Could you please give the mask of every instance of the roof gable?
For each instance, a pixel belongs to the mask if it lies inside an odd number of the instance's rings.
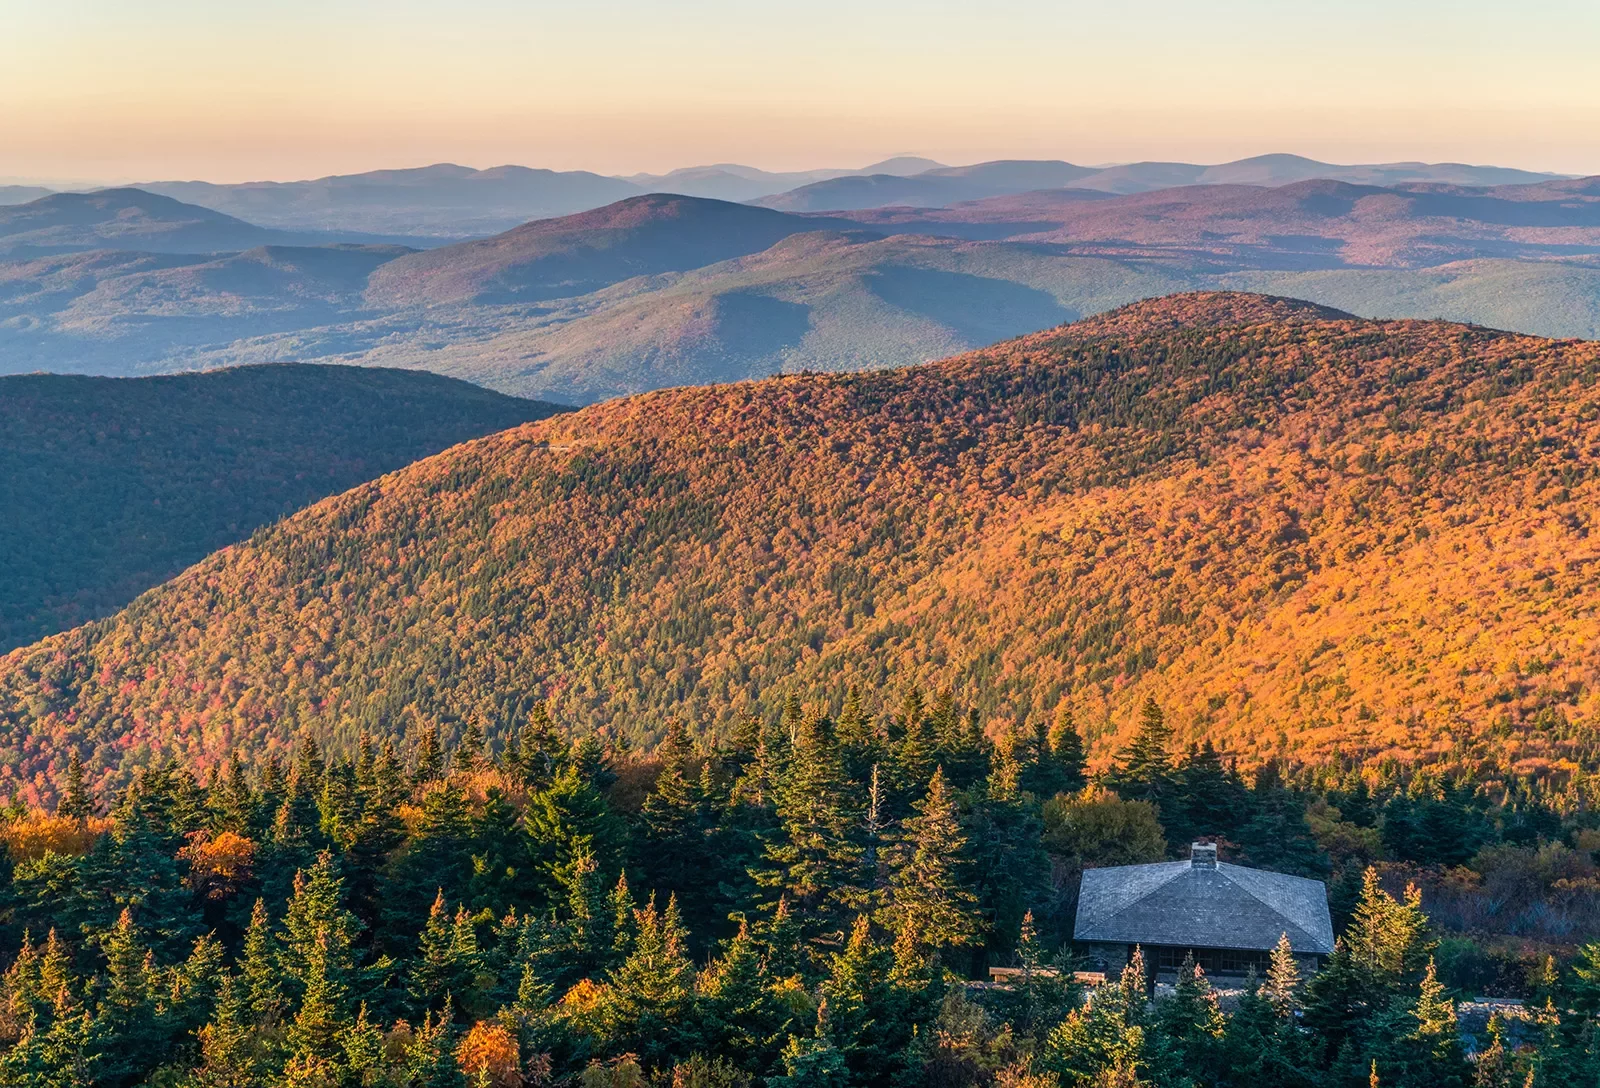
[[[1083,876],[1074,935],[1076,940],[1192,947],[1268,950],[1286,933],[1295,952],[1329,954],[1333,949],[1332,927],[1323,882],[1222,863],[1213,868],[1195,866],[1186,861],[1086,870]]]

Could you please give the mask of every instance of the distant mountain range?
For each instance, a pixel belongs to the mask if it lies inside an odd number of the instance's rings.
[[[763,377],[779,371],[852,369],[913,364],[1157,294],[1220,287],[1294,294],[1370,316],[1439,316],[1555,336],[1600,336],[1600,178],[1476,188],[1426,181],[1386,187],[1320,180],[1278,186],[1196,185],[1121,196],[1073,186],[924,208],[899,207],[804,215],[704,198],[659,195],[633,198],[573,216],[535,221],[496,236],[421,251],[384,245],[261,245],[220,255],[94,250],[0,262],[0,371],[59,370],[123,374],[275,361],[360,363],[435,370],[519,395],[579,403],[669,385]],[[194,244],[234,232],[247,243],[262,229],[160,197],[121,192],[76,200],[77,220],[17,233],[31,245]],[[60,197],[0,213],[30,225]]]
[[[303,181],[224,184],[196,181],[154,181],[137,187],[276,230],[373,235],[424,246],[428,238],[449,240],[493,234],[533,219],[558,217],[596,208],[631,196],[664,193],[761,204],[786,211],[842,211],[898,205],[936,207],[960,201],[1066,186],[1123,194],[1194,184],[1278,185],[1317,178],[1385,186],[1416,181],[1478,186],[1535,183],[1556,177],[1522,170],[1454,164],[1398,163],[1344,167],[1279,153],[1218,165],[1149,162],[1088,168],[1061,161],[998,161],[950,167],[926,158],[901,156],[861,168],[771,172],[736,164],[720,164],[626,177],[510,166],[481,170],[450,164],[333,176]],[[15,186],[0,188],[0,205],[25,202],[47,193],[42,188]]]
[[[417,721],[505,730],[528,700],[543,700],[564,728],[646,741],[673,717],[717,734],[790,694],[823,704],[857,683],[950,687],[992,722],[1038,723],[1065,703],[1100,756],[1124,742],[1146,697],[1161,701],[1180,744],[1206,739],[1246,760],[1514,767],[1517,774],[1561,774],[1600,706],[1600,619],[1592,601],[1600,494],[1600,343],[1558,343],[1444,322],[1366,322],[1305,302],[1229,294],[1165,298],[918,368],[669,390],[616,400],[470,442],[314,505],[209,558],[110,617],[0,657],[0,790],[31,779],[63,744],[77,744],[93,768],[126,772],[155,753],[180,752],[200,766],[283,751],[298,729],[349,747],[360,730],[392,737]]]
[[[214,550],[247,539],[257,528],[311,503],[462,441],[556,413],[558,406],[512,398],[433,374],[353,367],[267,366],[134,380],[54,375],[0,377],[0,581],[0,655],[17,645],[109,613]]]
[[[1178,163],[1142,162],[1107,168],[1091,168],[1058,161],[998,161],[963,167],[941,167],[903,178],[882,174],[820,181],[760,200],[761,205],[792,211],[846,211],[893,206],[936,207],[994,196],[1068,187],[1117,194],[1130,194],[1181,186],[1204,185],[1278,186],[1320,178],[1381,187],[1422,182],[1470,186],[1533,184],[1553,180],[1558,176],[1512,169],[1451,164],[1401,163],[1341,166],[1292,155],[1273,154],[1212,166]]]
[[[515,166],[478,170],[446,163],[415,169],[386,170],[296,182],[264,182],[224,185],[201,182],[153,182],[139,187],[260,224],[285,230],[354,231],[371,234],[456,238],[496,233],[529,220],[570,215],[634,196],[656,193],[696,196],[739,202],[767,196],[821,180],[854,173],[899,174],[940,167],[931,160],[906,157],[875,163],[861,171],[833,170],[776,173],[730,164],[682,169],[663,175],[640,174],[623,179],[582,171],[556,171]]]

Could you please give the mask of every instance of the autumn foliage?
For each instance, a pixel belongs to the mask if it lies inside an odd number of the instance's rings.
[[[30,810],[23,816],[0,823],[0,839],[13,861],[38,859],[48,852],[60,855],[81,855],[88,852],[99,838],[110,829],[110,820],[102,818],[77,819]]]
[[[481,1084],[485,1080],[496,1088],[518,1088],[522,1083],[518,1040],[503,1026],[493,1021],[479,1021],[465,1034],[455,1050],[456,1062],[472,1084]]]
[[[480,720],[494,737],[541,700],[571,729],[650,743],[676,714],[724,735],[791,685],[810,690],[911,683],[956,690],[992,719],[1027,724],[1070,706],[1099,766],[1122,740],[1146,696],[1160,699],[1181,743],[1206,737],[1245,759],[1433,763],[1565,783],[1597,749],[1592,724],[1600,707],[1600,623],[1592,594],[1600,465],[1600,347],[1436,322],[1354,320],[1297,303],[1246,296],[1190,296],[1153,302],[922,368],[662,391],[594,406],[465,445],[319,504],[192,569],[107,622],[50,639],[0,661],[0,770],[26,794],[61,758],[44,737],[88,740],[100,774],[116,777],[151,750],[176,750],[203,763],[229,747],[261,759],[284,752],[296,723],[346,748],[361,730],[394,735],[433,721],[449,736]]]

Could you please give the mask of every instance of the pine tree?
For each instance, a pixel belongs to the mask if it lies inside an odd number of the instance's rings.
[[[818,1008],[815,1028],[809,1036],[790,1036],[782,1054],[784,1074],[767,1078],[768,1088],[844,1088],[853,1081],[845,1056],[833,1041],[829,1025],[829,1010],[825,1000]]]
[[[796,727],[788,774],[776,794],[779,835],[765,845],[763,864],[750,871],[757,884],[768,889],[771,902],[785,898],[807,937],[835,943],[842,939],[843,918],[851,903],[860,902],[861,892],[852,882],[859,872],[863,850],[852,839],[854,823],[830,724],[824,717],[805,717]]]
[[[203,1062],[197,1080],[207,1088],[255,1088],[266,1083],[260,1048],[251,1016],[245,987],[234,976],[225,976],[222,980],[213,1018],[198,1032]]]
[[[611,973],[606,992],[605,1021],[616,1047],[638,1054],[647,1066],[655,1066],[681,1051],[685,1021],[694,1001],[695,970],[685,947],[686,933],[682,927],[675,900],[669,900],[666,912],[658,912],[653,899],[635,913],[637,931],[628,958]]]
[[[1418,977],[1433,947],[1428,931],[1428,921],[1421,907],[1421,892],[1413,885],[1407,887],[1404,902],[1397,901],[1380,887],[1376,869],[1369,867],[1364,874],[1362,892],[1345,938],[1352,960],[1382,984],[1394,987]]]
[[[773,979],[785,980],[804,975],[807,966],[803,952],[803,942],[799,926],[789,908],[786,898],[781,896],[770,917],[757,927],[757,942]]]
[[[414,1007],[419,1010],[437,1009],[446,994],[453,995],[461,1008],[468,1008],[480,963],[475,931],[464,911],[458,911],[452,920],[441,889],[437,895],[420,938],[418,950],[411,965],[409,988]]]
[[[924,799],[915,805],[916,815],[908,820],[891,880],[889,918],[893,930],[913,932],[921,943],[934,950],[969,945],[976,940],[982,926],[976,913],[977,897],[963,885],[966,839],[961,830],[954,799],[946,785],[942,771],[935,771]]]
[[[576,766],[567,766],[559,772],[549,788],[529,797],[524,822],[534,866],[543,876],[552,890],[570,885],[571,868],[580,854],[587,853],[609,870],[612,861],[622,853],[627,843],[627,828],[612,812],[604,796],[594,784],[582,776]]]
[[[901,737],[894,750],[895,778],[900,788],[909,792],[926,779],[936,768],[938,749],[932,724],[925,712],[921,691],[913,686],[906,690],[897,720]]]
[[[314,971],[319,972],[332,991],[342,992],[349,983],[356,964],[355,941],[361,929],[359,921],[343,907],[343,883],[331,854],[324,851],[311,869],[296,875],[294,893],[288,905],[284,921],[285,935],[280,947],[280,964],[294,994],[303,1000]]]
[[[1086,752],[1082,737],[1077,728],[1071,707],[1063,701],[1049,733],[1049,748],[1059,774],[1063,777],[1064,783],[1058,792],[1074,792],[1083,788],[1087,782],[1086,765]]]
[[[1292,1016],[1298,1005],[1297,991],[1300,981],[1299,971],[1288,936],[1284,933],[1271,953],[1267,975],[1261,992],[1264,999],[1270,1004],[1277,1015],[1286,1019]]]
[[[1141,710],[1139,727],[1130,743],[1118,753],[1116,766],[1107,778],[1108,784],[1125,800],[1145,800],[1156,804],[1159,810],[1172,787],[1173,766],[1169,750],[1172,734],[1161,709],[1152,696],[1148,696]]]
[[[831,956],[827,975],[819,991],[830,1012],[830,1037],[846,1057],[854,1078],[861,1082],[891,1076],[904,1064],[905,1052],[916,1033],[918,1021],[932,1011],[921,979],[907,979],[898,968],[895,953],[875,939],[866,916],[858,916],[842,951]]]
[[[528,721],[520,736],[520,763],[524,784],[534,789],[547,788],[566,761],[567,748],[543,704],[536,704],[529,714]]]
[[[704,887],[706,825],[703,801],[690,774],[690,748],[686,727],[674,718],[658,751],[661,767],[651,791],[645,800],[641,811],[643,835],[639,844],[639,859],[647,870],[652,886],[665,893],[676,894]]]
[[[150,952],[134,922],[131,910],[125,908],[111,932],[102,940],[102,951],[106,961],[106,982],[95,1013],[96,1027],[107,1035],[107,1051],[100,1065],[101,1075],[112,1082],[136,1077],[150,1065],[162,1042],[162,1033],[158,1024],[154,972]],[[47,955],[43,976],[48,979],[50,973]]]
[[[414,765],[413,779],[419,786],[437,781],[443,777],[444,769],[444,757],[439,738],[437,727],[431,723],[426,723],[418,729],[414,750]]]
[[[339,1030],[336,1039],[340,1053],[339,1070],[348,1082],[358,1085],[377,1083],[386,1063],[385,1040],[378,1026],[369,1019],[367,1004],[361,1002],[355,1020]]]
[[[704,1025],[704,1041],[711,1052],[730,1056],[737,1064],[755,1073],[769,1066],[788,1020],[770,992],[771,980],[747,922],[741,918],[738,929],[721,956],[711,962],[696,978],[697,1006]]]
[[[1215,991],[1190,953],[1179,968],[1173,995],[1159,1005],[1156,1025],[1160,1039],[1160,1054],[1156,1061],[1157,1067],[1166,1071],[1155,1076],[1158,1084],[1187,1076],[1201,1083],[1212,1083],[1221,1072],[1221,1045],[1226,1025]]]
[[[338,1077],[339,1036],[345,1021],[348,993],[336,963],[328,933],[324,928],[311,945],[301,967],[303,990],[299,1007],[285,1035],[289,1054],[285,1067],[285,1085],[321,1085],[336,1082]]]
[[[283,990],[279,952],[264,902],[258,898],[254,905],[239,965],[240,997],[247,1007],[249,1024],[257,1035],[269,1041],[280,1037],[287,1005]]]
[[[615,929],[614,908],[610,904],[593,855],[585,849],[577,854],[568,876],[565,921],[569,968],[576,977],[591,977],[602,973],[612,965]]]
[[[94,807],[93,799],[87,786],[85,772],[78,751],[74,750],[70,753],[66,779],[57,808],[57,815],[83,823],[93,815]]]
[[[453,1038],[452,1023],[448,1012],[436,1014],[429,1012],[411,1036],[404,1053],[404,1084],[421,1088],[465,1088],[465,1081],[453,1056]]]
[[[860,689],[852,684],[846,694],[835,731],[841,763],[847,780],[860,782],[884,756],[882,739],[876,732],[863,707]]]
[[[1138,1083],[1151,1058],[1147,1044],[1146,977],[1142,952],[1137,949],[1116,983],[1103,985],[1092,993],[1084,1006],[1073,1010],[1045,1041],[1040,1062],[1043,1069],[1059,1075],[1066,1086],[1082,1086]]]

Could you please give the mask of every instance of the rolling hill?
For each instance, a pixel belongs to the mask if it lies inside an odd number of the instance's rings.
[[[30,257],[85,250],[108,249],[187,253],[235,250],[282,240],[279,234],[229,216],[138,189],[112,189],[89,193],[57,193],[22,204],[0,207],[0,257]]]
[[[0,651],[106,614],[214,550],[249,536],[257,527],[334,493],[473,437],[553,414],[553,405],[514,399],[431,374],[348,367],[274,366],[138,379],[29,375],[0,378],[0,562]]]
[[[1289,299],[1191,294],[1142,304],[924,367],[664,391],[602,404],[474,441],[322,502],[201,563],[113,616],[0,659],[1,774],[25,781],[79,744],[113,772],[163,749],[205,765],[231,749],[255,758],[281,751],[299,727],[348,745],[358,730],[481,721],[497,732],[542,698],[567,728],[648,738],[673,715],[725,730],[760,696],[839,697],[848,684],[951,686],[993,718],[1034,719],[1069,704],[1101,756],[1131,727],[1144,697],[1160,698],[1184,741],[1207,737],[1246,756],[1465,762],[1490,774],[1565,775],[1577,746],[1594,746],[1600,617],[1593,594],[1600,445],[1600,347],[1434,322],[1369,322]]]
[[[673,196],[638,197],[576,216],[532,222],[500,236],[413,253],[394,246],[258,247],[236,254],[187,256],[93,252],[0,263],[0,372],[38,370],[132,374],[278,361],[353,363],[432,369],[510,393],[575,403],[669,385],[763,377],[776,372],[919,363],[1142,298],[1195,289],[1245,289],[1310,298],[1370,317],[1445,317],[1542,335],[1600,337],[1600,191],[1594,178],[1482,189],[1430,184],[1388,189],[1317,180],[1280,186],[1195,186],[1124,197],[1076,188],[1008,195],[944,207],[860,210],[843,217],[796,216],[724,202]]]
[[[579,404],[671,385],[741,380],[804,370],[844,371],[927,361],[1136,299],[1186,288],[1192,279],[1147,265],[1073,256],[1060,247],[965,242],[907,234],[884,238],[860,232],[815,232],[790,236],[763,252],[685,272],[642,277],[529,314],[498,307],[498,323],[480,310],[447,327],[435,312],[425,342],[403,330],[413,319],[407,312],[329,331],[326,341],[313,332],[292,337],[303,357],[331,357],[354,346],[365,360],[393,366],[424,367],[525,396],[545,396]],[[289,337],[264,338],[254,350],[277,351]]]
[[[390,263],[372,275],[367,294],[369,302],[378,307],[473,302],[484,303],[537,302],[585,294],[637,276],[687,270],[763,250],[791,234],[830,226],[829,221],[818,221],[722,201],[660,194],[627,199],[580,215],[531,222],[500,235],[410,255]]]

